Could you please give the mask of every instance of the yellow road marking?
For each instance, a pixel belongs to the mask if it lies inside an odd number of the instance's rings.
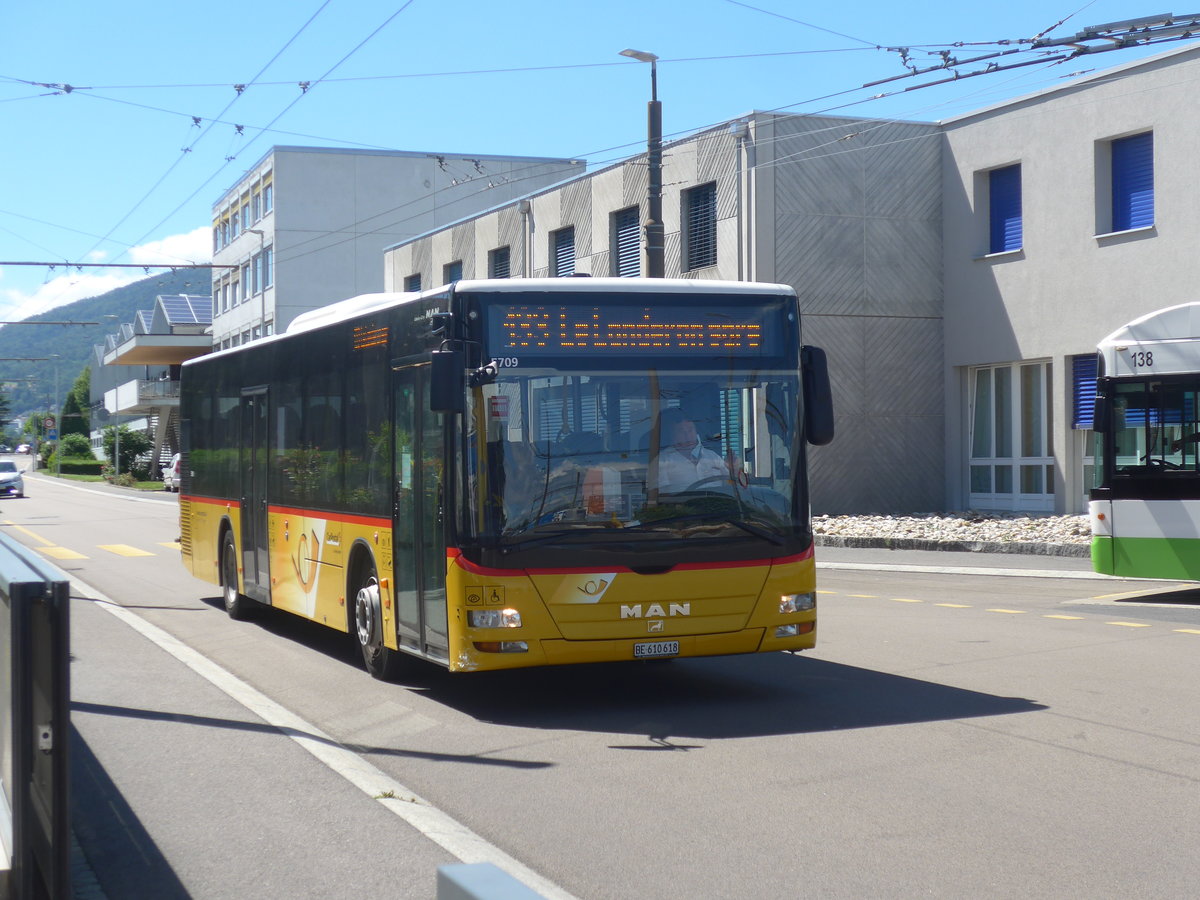
[[[170,542],[160,542],[159,545],[166,548],[174,550],[180,550],[182,545],[177,541]]]
[[[1106,622],[1106,624],[1117,626],[1133,628],[1152,627],[1150,624],[1119,621]]]
[[[1176,633],[1182,633],[1189,634],[1200,635],[1200,630],[1194,629],[1175,629]]]
[[[891,598],[893,602],[912,603],[923,603],[924,601],[919,599],[903,598]]]
[[[1077,616],[1058,614],[1047,614],[1042,617],[1063,620],[1078,620],[1084,617]]]
[[[970,605],[965,604],[951,603],[937,603],[936,605],[943,607],[952,608],[970,608]]]
[[[120,544],[114,544],[112,545],[98,545],[99,549],[102,549],[120,556],[129,557],[135,557],[154,556],[154,554],[128,545]]]
[[[826,590],[817,590],[816,593],[821,594],[836,594],[837,592]]]
[[[51,547],[55,546],[53,542],[45,539],[30,530],[11,521],[6,520],[5,524],[10,526],[15,530],[19,531],[36,541],[47,547]]]
[[[993,608],[986,611],[997,613],[1008,614],[1023,614],[1027,611],[1021,610],[1015,610],[1007,609]]]
[[[853,598],[870,599],[876,599],[878,595],[854,594],[850,594],[846,595]]]
[[[62,560],[68,560],[87,559],[88,557],[75,551],[63,547],[51,546],[35,548],[40,552],[52,558]]]

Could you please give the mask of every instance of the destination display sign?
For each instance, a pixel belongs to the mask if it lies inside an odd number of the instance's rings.
[[[768,357],[777,355],[785,334],[791,331],[785,325],[783,303],[737,305],[614,305],[498,304],[488,307],[488,351],[494,356],[530,357],[535,356],[558,357],[581,353],[592,355],[676,355],[718,357]]]

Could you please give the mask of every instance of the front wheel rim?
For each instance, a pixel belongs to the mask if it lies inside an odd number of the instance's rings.
[[[361,646],[372,651],[378,649],[380,643],[379,634],[379,602],[380,594],[378,580],[373,574],[357,593],[355,601],[355,616],[358,639]]]

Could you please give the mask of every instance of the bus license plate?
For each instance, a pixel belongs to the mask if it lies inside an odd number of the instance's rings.
[[[633,648],[635,658],[648,658],[674,656],[679,655],[679,641],[659,641],[657,642],[650,642],[634,643]]]

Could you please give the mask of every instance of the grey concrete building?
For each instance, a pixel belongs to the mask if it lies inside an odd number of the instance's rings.
[[[1097,340],[1140,314],[1197,298],[1194,244],[1200,232],[1200,193],[1189,173],[1200,150],[1200,119],[1194,101],[1200,81],[1200,49],[1191,46],[1099,71],[1062,85],[942,122],[919,123],[753,113],[668,145],[664,152],[666,276],[790,283],[801,297],[805,340],[827,349],[835,393],[838,437],[811,455],[814,511],[829,513],[982,509],[1070,513],[1083,511],[1092,467],[1089,396]],[[631,275],[643,273],[640,226],[646,211],[647,159],[642,155],[392,246],[385,253],[385,288],[399,291],[461,278],[529,275]]]
[[[754,113],[665,147],[663,169],[667,277],[780,282],[796,286],[805,316],[805,340],[825,347],[830,356],[839,431],[836,448],[811,454],[815,507],[822,510],[929,509],[941,507],[943,409],[941,355],[940,198],[940,135],[935,125]],[[645,156],[639,156],[393,247],[385,255],[386,289],[399,291],[473,277],[639,274],[648,177]]]
[[[379,255],[388,245],[581,173],[585,164],[578,160],[500,156],[275,146],[213,204],[213,345],[224,348],[283,330],[300,313],[359,294],[383,289]]]

